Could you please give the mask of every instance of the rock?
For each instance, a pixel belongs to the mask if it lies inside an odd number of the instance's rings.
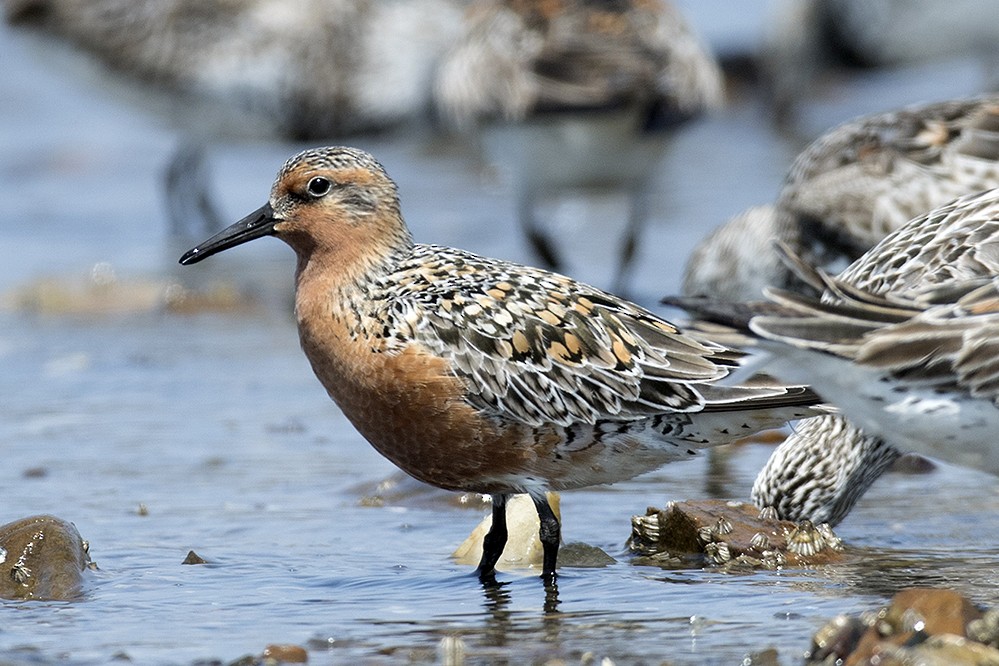
[[[982,617],[982,612],[967,599],[956,591],[944,589],[918,588],[910,588],[899,591],[893,598],[882,621],[888,623],[898,634],[915,629],[931,635],[942,634],[953,634],[959,636],[967,636],[967,623]]]
[[[598,547],[579,542],[570,542],[562,545],[559,550],[558,558],[559,566],[578,568],[601,568],[617,562],[614,558]]]
[[[639,556],[635,563],[676,566],[724,565],[728,568],[742,567],[775,569],[779,567],[824,564],[841,560],[843,548],[841,542],[827,525],[815,526],[807,520],[797,523],[782,521],[748,503],[722,500],[698,500],[681,502],[671,502],[663,509],[650,507],[644,516],[632,516],[632,533],[627,546]]]
[[[982,613],[965,598],[955,591],[942,589],[908,588],[897,593],[889,605],[876,614],[854,649],[844,663],[848,666],[865,664],[888,650],[893,654],[898,652],[889,650],[893,646],[914,645],[933,635],[949,634],[959,637],[966,637],[968,622],[981,618]]]
[[[308,659],[307,651],[301,646],[290,644],[271,644],[265,648],[262,655],[264,664],[297,663],[307,663]]]
[[[992,647],[999,648],[999,608],[994,608],[989,610],[980,618],[973,620],[968,623],[967,632],[968,637],[974,640]]]
[[[0,526],[0,597],[11,599],[68,600],[77,598],[82,594],[83,571],[92,566],[87,545],[73,524],[50,515],[39,515],[25,518]]]
[[[855,650],[868,625],[861,618],[844,615],[839,615],[834,618],[816,632],[813,637],[811,646],[806,655],[806,663],[840,663]]]
[[[937,464],[925,457],[919,454],[911,452],[906,452],[894,461],[888,470],[893,473],[913,475],[933,473],[937,468]]]
[[[980,641],[995,641],[999,611],[991,611],[985,615],[966,598],[954,591],[943,589],[909,588],[897,593],[889,605],[876,612],[864,613],[859,619],[839,615],[815,634],[811,649],[806,655],[806,664],[842,664],[846,666],[951,666],[999,666],[999,650]]]
[[[208,562],[200,556],[194,551],[191,549],[185,558],[182,563],[182,565],[190,565],[205,564]]]
[[[949,634],[944,634],[937,636],[931,636],[924,641],[911,646],[887,646],[874,658],[859,663],[866,665],[893,666],[999,666],[999,650],[973,641],[966,638]]]
[[[761,650],[749,653],[742,662],[743,665],[750,666],[780,666],[780,661],[778,658],[778,651],[774,648],[765,648]]]

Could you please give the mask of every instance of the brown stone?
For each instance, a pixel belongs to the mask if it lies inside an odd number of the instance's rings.
[[[266,647],[263,652],[263,659],[265,663],[307,663],[308,659],[307,651],[301,646],[290,644],[271,644]]]
[[[860,666],[896,653],[894,647],[921,642],[920,637],[950,635],[962,638],[966,636],[968,623],[983,616],[982,612],[963,596],[953,590],[918,588],[908,588],[897,593],[888,606],[880,611],[873,623],[862,636],[856,648],[845,661],[846,666]]]
[[[806,663],[811,664],[841,663],[849,655],[855,651],[860,640],[868,626],[858,617],[843,615],[838,615],[828,622],[814,634],[810,648],[806,655]]]
[[[0,597],[13,599],[67,600],[79,597],[82,593],[83,573],[91,564],[87,546],[73,524],[50,515],[37,515],[28,517],[0,526]]]
[[[936,636],[931,636],[924,641],[911,646],[897,646],[886,644],[876,658],[877,666],[999,666],[999,650],[973,641],[966,638],[950,634],[944,634]],[[874,665],[874,659],[863,663]]]

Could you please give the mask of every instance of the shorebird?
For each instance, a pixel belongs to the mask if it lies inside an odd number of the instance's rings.
[[[889,467],[900,454],[896,448],[879,437],[867,434],[840,415],[826,415],[797,424],[790,435],[775,451],[754,482],[752,497],[758,506],[774,506],[782,518],[790,520],[810,519],[815,522],[828,522],[834,526],[843,519],[878,476]],[[996,193],[985,192],[952,202],[912,221],[853,264],[839,276],[855,287],[878,294],[905,292],[996,275],[999,270],[999,226],[995,221],[999,214],[999,198]],[[811,269],[798,263],[798,273],[807,273]]]
[[[749,327],[769,342],[764,345],[775,350],[766,367],[785,380],[808,382],[866,433],[902,450],[910,450],[999,475],[999,450],[991,439],[999,425],[997,363],[991,339],[999,328],[999,295],[996,282],[999,271],[999,189],[963,197],[914,220],[887,237],[836,278],[817,272],[813,275],[826,286],[822,299],[774,289],[770,295],[787,312],[753,317]],[[850,481],[839,489],[840,496],[861,494],[867,485]],[[806,478],[816,459],[799,473]],[[772,476],[770,483],[787,483]],[[809,455],[825,454],[813,448]],[[860,448],[851,454],[865,455]]]
[[[321,138],[355,132],[375,130],[430,117],[431,82],[439,57],[457,38],[463,2],[456,0],[357,1],[353,0],[238,0],[4,0],[6,20],[67,39],[108,66],[110,70],[161,94],[150,101],[165,103],[172,123],[180,117],[198,135],[258,136],[269,132],[296,139]]]
[[[773,241],[781,241],[810,262],[830,272],[840,271],[887,235],[912,219],[960,196],[999,186],[999,96],[992,95],[918,105],[861,117],[837,126],[814,141],[793,161],[774,205],[752,208],[717,230],[696,248],[685,269],[683,294],[738,301],[760,298],[763,286],[797,287],[793,273],[778,259]]]
[[[415,478],[445,489],[490,493],[493,497],[493,522],[477,572],[487,581],[505,543],[505,504],[509,494],[529,493],[541,518],[544,579],[554,581],[561,526],[545,499],[545,492],[624,480],[672,461],[690,458],[697,450],[810,414],[816,398],[808,389],[779,385],[763,378],[743,386],[721,386],[716,382],[736,367],[740,352],[687,336],[675,326],[639,306],[557,274],[447,247],[415,244],[403,220],[396,185],[371,155],[349,147],[309,149],[290,159],[279,172],[266,205],[182,255],[181,264],[190,264],[255,238],[272,235],[291,245],[297,256],[295,309],[302,347],[321,383],[352,424],[380,453]]]
[[[992,95],[905,107],[900,110],[864,116],[838,126],[814,141],[794,160],[775,204],[753,207],[716,230],[697,247],[687,262],[682,287],[685,296],[737,302],[758,299],[767,285],[796,290],[809,288],[780,256],[775,240],[828,271],[838,271],[911,218],[964,195],[999,186],[999,96]],[[782,519],[839,523],[873,482],[900,454],[879,438],[866,435],[841,417],[829,415],[796,426],[757,476],[752,495],[758,506],[774,505]],[[913,264],[901,275],[875,282],[876,271],[860,261],[855,286],[878,291],[943,278],[947,273]],[[971,278],[970,266],[964,265],[956,272]]]
[[[539,221],[538,203],[574,189],[603,189],[626,193],[630,207],[625,234],[619,253],[615,289],[624,286],[640,234],[648,216],[648,199],[669,134],[687,121],[722,105],[724,96],[722,76],[715,59],[673,6],[664,0],[478,0],[469,7],[459,40],[442,59],[435,81],[435,104],[443,118],[461,130],[480,129],[487,157],[505,169],[513,181],[519,222],[534,251],[549,269],[564,267],[557,244]]]

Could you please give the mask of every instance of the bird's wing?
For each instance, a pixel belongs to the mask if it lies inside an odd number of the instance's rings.
[[[421,258],[398,272],[407,275],[392,300],[394,309],[407,312],[414,324],[407,331],[408,339],[449,360],[455,374],[465,380],[469,401],[491,412],[529,424],[595,422],[602,419],[633,420],[660,413],[759,407],[790,393],[782,386],[765,384],[743,387],[720,387],[713,384],[737,366],[739,353],[722,346],[693,338],[645,309],[599,290],[549,272],[485,258],[447,248],[418,246]]]
[[[836,278],[827,278],[832,286],[824,299],[774,289],[769,295],[786,310],[781,314],[755,317],[750,324],[751,329],[764,337],[795,346],[823,351],[851,359],[855,363],[877,369],[904,382],[967,391],[977,397],[999,397],[999,292],[999,281],[992,276],[928,286],[922,289],[878,295],[863,291]],[[836,299],[827,298],[830,293],[836,293]]]

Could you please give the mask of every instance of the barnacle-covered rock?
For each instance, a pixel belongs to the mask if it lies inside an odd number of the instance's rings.
[[[84,571],[92,566],[88,551],[89,547],[73,524],[51,515],[38,515],[24,518],[0,526],[0,598],[17,599],[66,600],[79,597],[82,592]]]
[[[710,564],[730,567],[775,568],[829,563],[840,559],[843,548],[841,541],[827,525],[816,526],[807,521],[796,523],[778,520],[769,512],[761,512],[751,504],[735,501],[713,500],[671,502],[663,509],[650,507],[644,516],[633,516],[629,548],[639,556],[636,563],[673,566],[683,563],[696,566]]]

